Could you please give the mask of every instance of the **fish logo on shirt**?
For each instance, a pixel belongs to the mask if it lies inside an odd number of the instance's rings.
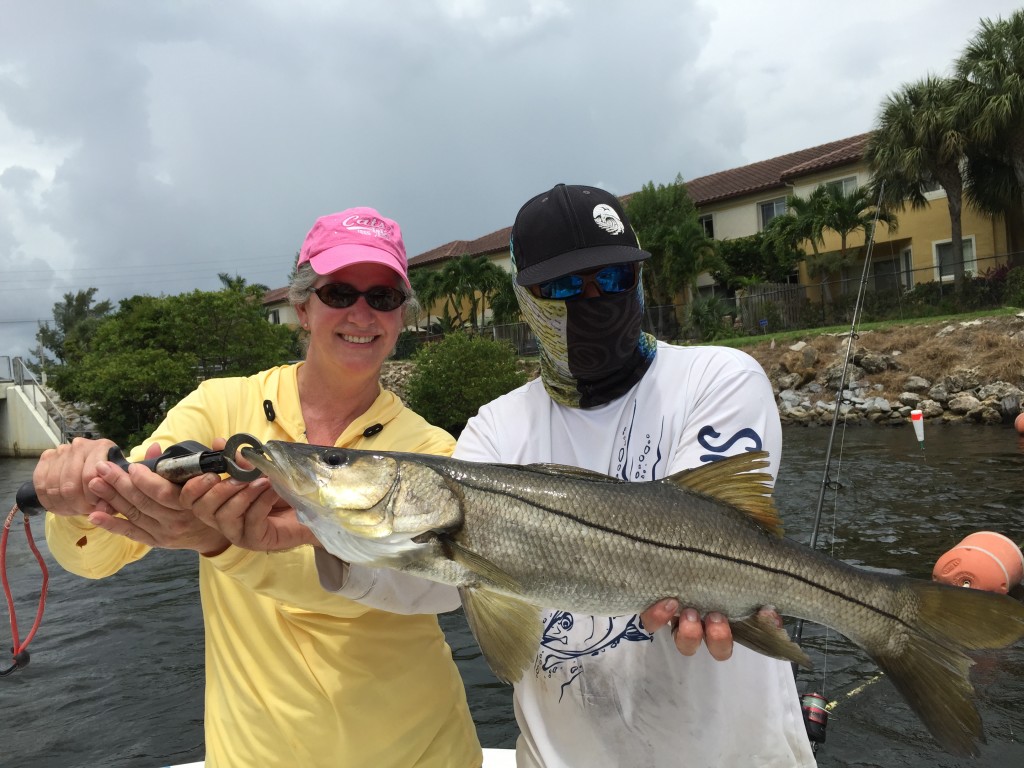
[[[561,696],[584,670],[583,660],[587,657],[596,657],[623,642],[653,642],[653,635],[643,630],[639,615],[611,617],[580,615],[556,610],[547,615],[542,635],[540,652],[538,658],[537,673],[553,677],[558,674],[566,677],[561,685]]]

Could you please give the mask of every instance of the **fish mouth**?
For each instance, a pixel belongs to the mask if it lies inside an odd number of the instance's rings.
[[[289,495],[305,493],[316,488],[315,473],[310,470],[311,462],[322,449],[302,444],[289,444],[271,441],[257,447],[245,447],[241,449],[241,456],[269,478],[280,493],[287,488]]]

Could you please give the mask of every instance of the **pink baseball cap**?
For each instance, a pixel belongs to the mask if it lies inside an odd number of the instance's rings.
[[[399,225],[393,220],[383,217],[374,208],[359,207],[320,217],[308,233],[301,248],[297,266],[309,262],[316,274],[325,275],[354,264],[371,262],[385,265],[400,275],[407,286],[410,286],[407,270],[407,257]]]

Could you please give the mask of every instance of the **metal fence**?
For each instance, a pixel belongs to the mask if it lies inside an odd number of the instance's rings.
[[[1015,266],[1024,266],[1024,253],[1013,253],[970,260],[965,264],[966,277],[963,293],[957,297],[948,265],[910,268],[909,256],[874,260],[869,268],[865,285],[864,320],[892,319],[1002,306],[1006,271]],[[724,295],[720,286],[712,295],[723,313],[722,322],[750,334],[842,324],[850,321],[863,274],[863,263],[843,268],[833,279],[813,285],[791,283],[764,283],[738,291],[732,296]],[[677,340],[700,333],[689,328],[689,309],[685,304],[646,306],[642,329],[662,340]],[[475,333],[510,342],[519,355],[535,355],[538,351],[536,340],[526,323],[482,327]],[[412,336],[400,343],[396,358],[410,357],[420,345],[443,339],[442,334]]]
[[[35,409],[46,422],[54,434],[58,436],[61,443],[67,442],[67,421],[59,406],[49,395],[44,387],[26,365],[21,357],[7,358],[10,374],[10,378],[22,391]],[[2,373],[4,358],[0,358],[0,373]]]

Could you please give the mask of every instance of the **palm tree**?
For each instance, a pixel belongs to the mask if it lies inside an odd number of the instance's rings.
[[[840,235],[840,264],[845,265],[849,262],[848,243],[849,235],[863,231],[866,244],[873,236],[873,228],[875,220],[885,224],[891,230],[896,230],[896,217],[884,209],[876,210],[875,198],[868,187],[858,187],[853,193],[845,194],[839,186],[824,186],[824,228],[831,230]]]
[[[957,88],[956,92],[957,106],[970,122],[970,137],[983,153],[990,158],[999,158],[1012,168],[1017,181],[1017,191],[1024,190],[1024,11],[1017,10],[1006,20],[981,19],[979,30],[956,61]],[[975,181],[981,181],[980,175],[975,171]]]
[[[829,285],[826,279],[829,270],[822,268],[819,246],[823,245],[823,234],[825,227],[826,189],[825,185],[819,185],[806,199],[795,195],[789,195],[786,202],[788,215],[774,217],[763,231],[768,244],[778,252],[796,250],[805,242],[811,246],[812,258],[806,259],[809,275],[813,277],[820,274],[822,295],[831,303],[831,295]]]
[[[641,245],[652,257],[645,263],[643,272],[646,293],[654,304],[672,304],[676,294],[682,290],[686,303],[691,303],[693,290],[699,275],[718,266],[716,260],[717,251],[715,241],[707,236],[697,217],[697,213],[681,176],[677,176],[672,184],[655,186],[651,181],[629,199],[627,213]]]
[[[489,299],[495,324],[508,324],[522,321],[522,315],[513,286],[513,278],[511,274],[504,272],[504,278],[502,283]]]
[[[968,142],[967,129],[962,111],[956,108],[957,87],[953,80],[929,76],[917,82],[903,85],[899,91],[887,97],[865,153],[873,174],[873,195],[883,189],[883,209],[903,209],[908,201],[914,209],[929,206],[924,194],[937,182],[945,189],[951,225],[952,266],[955,289],[959,295],[964,281],[962,230],[963,180],[961,168],[965,160]]]
[[[256,296],[260,296],[270,290],[268,286],[258,283],[249,284],[245,278],[237,274],[233,276],[226,272],[222,272],[217,274],[224,290],[233,291]]]
[[[429,332],[431,328],[431,309],[436,302],[446,296],[443,287],[443,278],[440,271],[433,269],[418,269],[410,271],[409,279],[422,308],[426,311],[426,327]]]
[[[469,322],[475,327],[482,325],[489,297],[498,291],[506,276],[506,272],[483,255],[473,256],[467,254],[447,262],[441,272],[441,289],[446,296],[453,313],[451,317],[453,325],[463,325],[462,308],[464,301],[469,303]]]

